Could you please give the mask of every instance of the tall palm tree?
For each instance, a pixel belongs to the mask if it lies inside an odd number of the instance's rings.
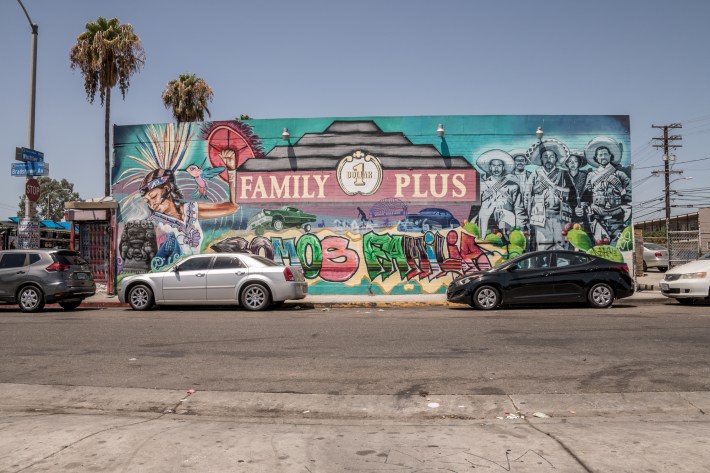
[[[142,67],[145,61],[145,53],[139,38],[134,32],[131,24],[121,24],[117,18],[108,19],[100,17],[94,22],[90,22],[85,25],[86,30],[79,35],[70,52],[71,69],[79,69],[83,75],[87,100],[92,104],[98,90],[102,106],[105,105],[105,196],[111,195],[110,178],[110,117],[111,89],[118,85],[124,99],[130,84],[130,77]]]
[[[213,90],[202,78],[198,78],[195,74],[186,73],[180,75],[178,79],[169,81],[162,95],[162,99],[166,108],[171,108],[174,118],[179,122],[204,121],[204,113],[211,117],[211,115],[206,103],[213,101]]]

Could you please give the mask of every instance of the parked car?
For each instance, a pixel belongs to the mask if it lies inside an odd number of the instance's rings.
[[[661,292],[664,296],[675,299],[682,304],[690,305],[700,300],[710,301],[710,252],[694,261],[675,267],[666,272],[664,279],[660,283]]]
[[[22,312],[36,312],[42,310],[46,303],[57,303],[66,310],[76,309],[84,299],[95,294],[96,286],[87,262],[77,252],[63,249],[23,249],[0,251],[0,301],[12,304],[16,303]]]
[[[448,229],[452,229],[460,226],[460,222],[447,210],[439,208],[426,208],[414,214],[407,214],[405,218],[398,223],[398,231],[408,232],[417,231],[426,232],[431,230]]]
[[[246,310],[262,310],[272,306],[278,306],[286,300],[306,298],[308,287],[301,269],[297,267],[282,266],[262,256],[240,253],[215,253],[189,256],[159,272],[147,273],[129,276],[120,280],[118,288],[118,297],[120,302],[127,303],[135,310],[146,310],[156,305],[220,305],[239,304]]]
[[[657,268],[659,271],[664,272],[668,269],[669,263],[669,258],[668,249],[664,246],[653,243],[644,242],[643,245],[643,271],[647,271],[650,268]]]
[[[632,296],[635,287],[626,264],[611,261],[583,253],[568,251],[539,251],[525,254],[492,269],[465,275],[454,280],[449,286],[447,292],[447,301],[468,304],[480,310],[495,309],[501,305],[526,304],[540,304],[586,302],[592,307],[603,308],[608,307],[617,299]]]
[[[316,215],[303,212],[302,210],[288,206],[283,206],[276,209],[264,209],[253,216],[248,223],[248,229],[254,231],[259,235],[263,234],[265,229],[269,228],[278,231],[288,228],[302,227],[304,231],[308,232],[311,228],[311,224],[317,220]]]

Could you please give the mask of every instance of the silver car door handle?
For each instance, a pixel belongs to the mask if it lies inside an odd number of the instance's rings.
[[[543,273],[543,276],[547,276],[546,277],[551,275],[551,274],[550,272],[547,272]]]
[[[19,271],[15,274],[23,274],[26,272],[22,271]]]
[[[206,275],[203,273],[196,273],[195,276],[198,277],[203,277]]]
[[[234,273],[237,275],[242,275],[247,274],[243,271],[238,271]]]

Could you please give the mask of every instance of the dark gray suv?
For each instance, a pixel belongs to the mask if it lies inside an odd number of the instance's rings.
[[[78,307],[83,299],[95,294],[96,286],[87,262],[77,252],[63,249],[24,249],[0,251],[0,301],[8,303],[17,303],[22,312],[34,312],[42,310],[46,303],[57,303],[65,309],[72,310]]]

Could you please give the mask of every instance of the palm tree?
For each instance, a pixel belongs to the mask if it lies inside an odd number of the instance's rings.
[[[180,75],[178,79],[169,81],[162,95],[162,99],[166,108],[171,108],[174,118],[179,122],[183,122],[204,121],[204,113],[211,117],[211,115],[206,103],[213,101],[213,90],[202,78],[198,78],[195,74],[186,73]]]
[[[131,24],[121,24],[117,18],[108,19],[100,17],[94,22],[90,22],[85,25],[86,30],[79,35],[70,52],[71,68],[80,70],[84,78],[84,84],[88,102],[92,103],[98,90],[102,105],[105,105],[105,196],[111,195],[110,180],[110,115],[111,89],[118,85],[124,99],[130,84],[130,77],[142,67],[145,61],[145,53],[139,38],[134,32]]]

